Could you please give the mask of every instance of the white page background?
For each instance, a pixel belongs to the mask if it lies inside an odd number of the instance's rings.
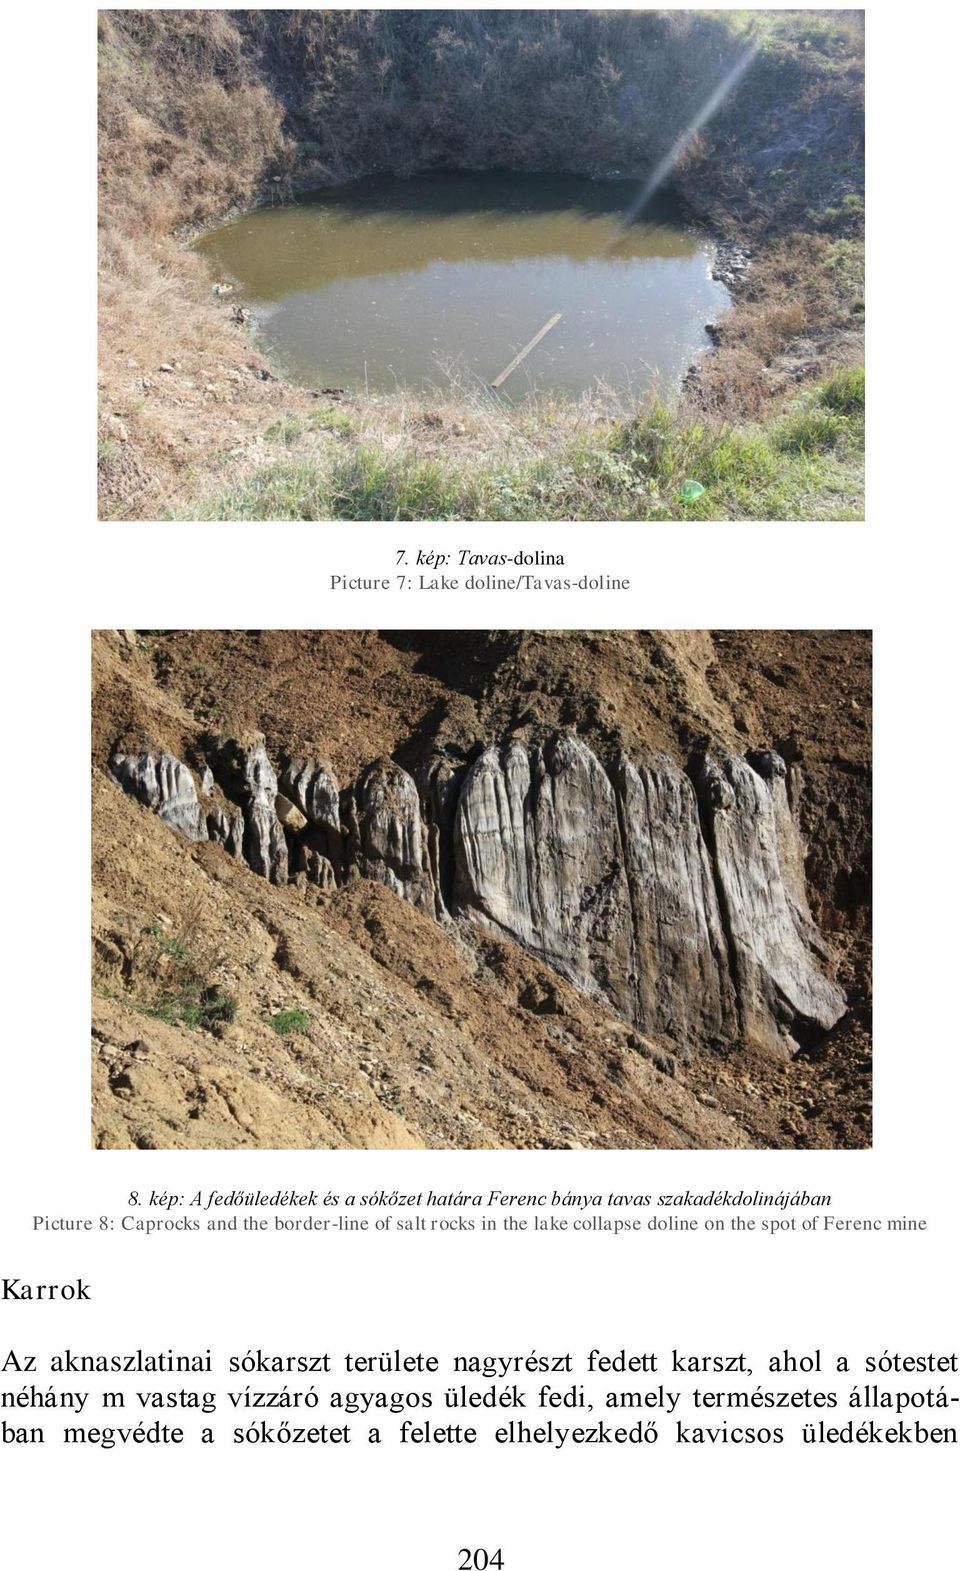
[[[159,1348],[302,1351],[556,1352],[601,1349],[843,1353],[951,1351],[956,1330],[956,659],[948,509],[955,517],[957,442],[946,422],[956,261],[942,157],[953,102],[943,7],[868,5],[869,180],[870,518],[868,525],[95,525],[92,492],[92,7],[63,3],[17,17],[22,49],[58,48],[41,84],[26,75],[10,84],[8,217],[30,213],[24,270],[7,293],[11,502],[7,534],[5,767],[2,773],[6,910],[3,1271],[26,1279],[92,1282],[91,1305],[4,1305],[0,1344],[22,1350]],[[874,627],[876,662],[876,1122],[873,1151],[794,1153],[92,1153],[88,1147],[89,629],[109,625],[261,627]],[[233,1447],[224,1440],[208,1448],[5,1448],[0,1458],[9,1563],[251,1567],[286,1562],[328,1568],[455,1568],[460,1545],[502,1547],[508,1571],[639,1565],[734,1568],[938,1565],[948,1557],[956,1451],[942,1447],[687,1447],[543,1449]],[[120,1214],[129,1190],[293,1187],[368,1191],[378,1187],[650,1192],[739,1186],[831,1192],[837,1215],[927,1217],[928,1233],[761,1236],[757,1234],[364,1236],[35,1234],[32,1215]],[[328,592],[330,573],[389,575],[395,547],[562,550],[573,570],[631,577],[630,595],[347,595]],[[822,1384],[846,1390],[855,1378],[824,1373]],[[917,287],[917,254],[935,275]]]

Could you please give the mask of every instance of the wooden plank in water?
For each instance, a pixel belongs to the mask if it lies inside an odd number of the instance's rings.
[[[543,337],[561,320],[562,313],[556,313],[544,324],[534,336],[499,374],[490,384],[493,389],[499,388]]]

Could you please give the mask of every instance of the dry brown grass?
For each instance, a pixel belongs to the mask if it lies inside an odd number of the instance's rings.
[[[100,13],[99,184],[101,225],[145,236],[165,236],[185,226],[205,223],[235,203],[248,204],[266,178],[281,171],[290,158],[281,127],[283,111],[275,95],[252,75],[235,25],[226,12],[130,12]]]
[[[195,258],[170,239],[157,239],[146,246],[115,230],[103,235],[100,300],[100,477],[104,516],[154,516],[166,510],[200,472],[211,473],[238,457],[249,437],[281,407],[297,407],[304,397],[297,390],[259,379],[264,364],[240,330],[231,323],[228,310],[210,297],[209,284]]]
[[[262,362],[214,299],[202,267],[177,236],[236,205],[246,205],[284,159],[281,106],[265,86],[251,79],[234,22],[222,12],[117,12],[101,14],[99,159],[100,273],[99,476],[103,516],[146,517],[162,512],[190,486],[190,476],[228,461],[277,399],[275,386],[259,380]]]
[[[777,399],[830,370],[862,356],[862,285],[860,253],[844,268],[836,266],[837,245],[824,235],[797,233],[760,249],[736,297],[734,309],[721,319],[718,350],[701,361],[688,393],[694,403],[726,419],[756,419]]]

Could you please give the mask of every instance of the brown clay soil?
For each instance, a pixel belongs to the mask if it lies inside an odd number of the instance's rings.
[[[97,633],[93,647],[93,1140],[98,1148],[261,1147],[589,1148],[862,1147],[870,1142],[870,642],[867,634],[806,632],[200,632]],[[656,747],[682,761],[705,740],[738,751],[770,744],[801,765],[806,785],[802,812],[811,907],[834,951],[851,1010],[819,1048],[790,1064],[741,1050],[677,1061],[523,951],[478,930],[447,932],[386,889],[366,880],[328,893],[309,885],[274,888],[214,845],[190,845],[120,791],[105,767],[116,745],[167,750],[188,761],[201,755],[204,736],[263,737],[275,763],[300,752],[328,759],[345,784],[369,760],[387,754],[409,769],[440,744],[464,749],[509,734],[530,738],[553,727],[576,729],[600,755]],[[235,1018],[206,1029],[156,1017],[150,1009],[183,954],[207,984],[236,998]],[[306,1029],[280,1036],[269,1022],[281,1010],[302,1010]]]

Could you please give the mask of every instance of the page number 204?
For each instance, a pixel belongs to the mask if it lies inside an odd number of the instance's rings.
[[[505,1564],[501,1548],[491,1551],[482,1548],[471,1549],[462,1547],[459,1551],[458,1571],[501,1571]]]

